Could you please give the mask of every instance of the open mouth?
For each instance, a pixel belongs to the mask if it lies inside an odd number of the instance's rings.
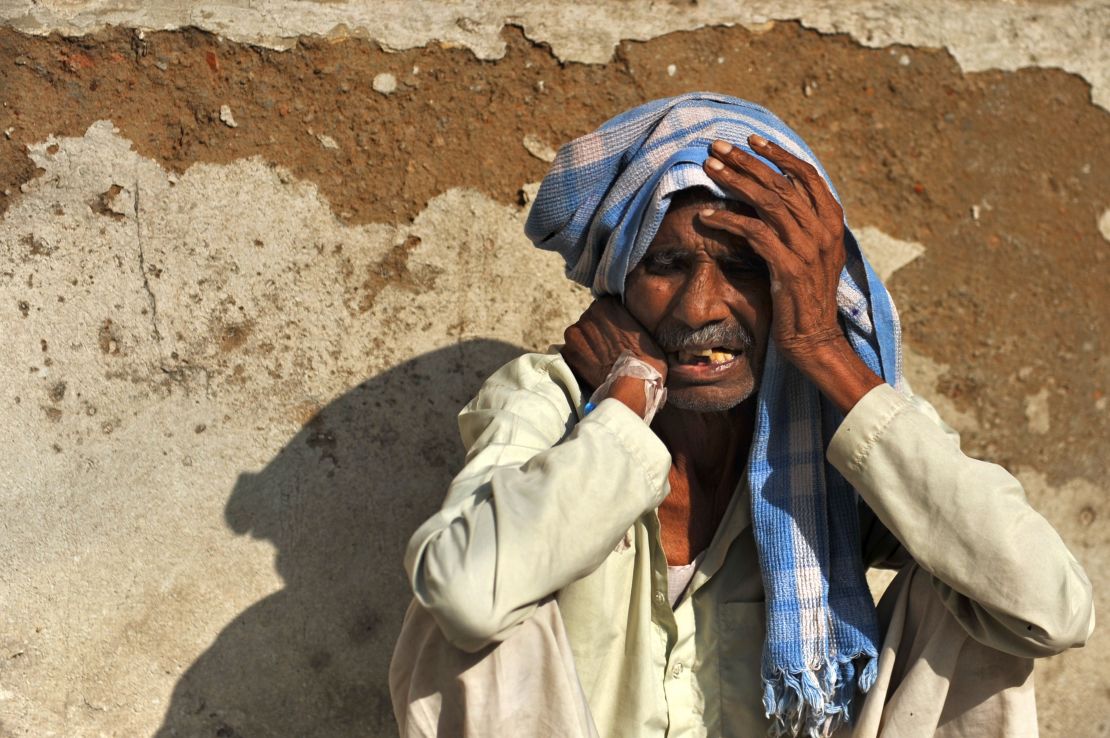
[[[743,351],[722,347],[713,347],[694,350],[681,350],[672,354],[677,364],[685,366],[699,366],[712,367],[725,365],[733,361]]]

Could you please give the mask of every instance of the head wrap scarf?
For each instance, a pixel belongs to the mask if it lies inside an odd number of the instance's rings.
[[[763,701],[773,735],[826,736],[849,719],[853,696],[870,688],[877,674],[878,624],[861,559],[856,492],[824,458],[824,449],[843,418],[806,378],[770,344],[758,393],[756,428],[746,470],[752,505],[752,522],[766,595],[767,625],[762,659]],[[822,165],[797,134],[766,109],[745,100],[713,93],[691,93],[647,103],[611,119],[596,131],[563,145],[542,183],[526,223],[525,232],[537,247],[561,253],[568,277],[593,289],[594,295],[623,294],[625,278],[651,244],[675,192],[703,186],[722,198],[729,197],[702,170],[712,140],[723,139],[753,154],[746,141],[751,133],[759,134],[813,165],[840,201]],[[893,302],[845,226],[846,263],[837,292],[840,322],[854,350],[873,371],[895,386],[901,385],[900,329]]]

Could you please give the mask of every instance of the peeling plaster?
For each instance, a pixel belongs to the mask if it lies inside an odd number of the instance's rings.
[[[1025,413],[1031,432],[1042,435],[1048,432],[1051,426],[1050,403],[1050,391],[1047,387],[1034,394],[1027,396],[1025,402]]]
[[[974,414],[961,411],[952,400],[939,391],[938,386],[941,380],[950,369],[949,365],[934,360],[930,357],[915,350],[909,343],[903,343],[904,369],[905,377],[914,393],[919,394],[934,406],[941,418],[957,432],[963,434],[978,430],[981,426],[978,419]]]
[[[502,205],[472,190],[453,189],[431,200],[411,224],[349,226],[338,220],[318,188],[254,157],[224,165],[196,164],[177,176],[140,154],[105,120],[78,137],[51,137],[27,148],[41,175],[27,182],[0,223],[0,310],[9,329],[9,349],[0,360],[0,410],[11,456],[36,463],[0,466],[0,567],[10,575],[0,581],[6,619],[0,655],[24,654],[6,664],[0,719],[5,729],[36,735],[150,735],[164,722],[168,704],[179,704],[184,671],[257,652],[269,660],[272,648],[230,649],[249,613],[270,615],[283,649],[302,656],[311,635],[337,654],[355,652],[329,614],[352,611],[369,599],[383,602],[379,631],[388,642],[408,595],[399,570],[342,559],[338,570],[372,571],[361,591],[305,589],[287,561],[356,550],[397,561],[397,547],[436,500],[385,498],[372,536],[345,517],[325,521],[337,546],[313,536],[317,507],[287,507],[284,498],[269,501],[297,546],[275,544],[262,529],[230,530],[225,511],[243,479],[282,480],[283,458],[309,453],[312,464],[295,465],[295,490],[363,485],[386,462],[419,474],[448,472],[449,450],[430,461],[420,450],[399,445],[374,422],[356,428],[385,437],[370,461],[318,464],[309,418],[404,364],[473,339],[497,339],[522,348],[543,347],[586,306],[588,294],[566,283],[558,256],[531,248],[521,231],[527,209]],[[1035,504],[1064,532],[1103,593],[1107,561],[1097,517],[1109,515],[1101,488],[1080,479],[1054,489],[1033,469],[1017,471]],[[937,390],[949,367],[905,347],[909,382],[960,432],[979,430],[979,421]],[[1053,675],[1050,699],[1061,704],[1084,690],[1059,687],[1100,673],[1106,649],[1097,645],[1037,665]],[[925,247],[865,226],[856,230],[863,248],[886,279],[921,255]],[[269,719],[268,664],[247,664],[257,678],[210,684]],[[448,420],[478,378],[461,375],[424,393],[446,405],[441,440],[454,441]],[[280,602],[326,604],[317,630],[292,617]],[[328,674],[351,685],[371,667],[345,667],[339,656]],[[305,720],[330,701],[310,691],[326,681],[307,679]],[[401,412],[419,411],[430,397],[408,393]],[[385,664],[390,641],[370,652],[373,669]],[[868,577],[876,590],[886,585],[883,574]],[[535,183],[523,187],[527,199],[535,198]],[[176,724],[180,735],[204,733]]]
[[[909,0],[862,0],[847,3],[834,0],[702,0],[695,4],[635,0],[589,4],[558,0],[468,0],[413,3],[407,0],[359,0],[343,3],[293,0],[201,2],[151,2],[136,6],[119,0],[14,0],[0,11],[0,21],[28,33],[80,35],[111,25],[163,30],[193,25],[234,40],[276,48],[289,48],[300,35],[369,37],[392,51],[416,47],[435,41],[466,47],[481,59],[501,58],[506,48],[499,34],[506,23],[521,26],[532,41],[547,43],[562,61],[606,63],[621,40],[645,40],[671,32],[716,25],[743,25],[764,30],[769,22],[794,20],[823,33],[845,33],[867,47],[882,47],[894,44],[946,48],[965,71],[1010,70],[1033,66],[1057,67],[1079,75],[1091,84],[1093,103],[1110,110],[1110,4],[1102,0],[1056,3],[950,0],[920,3]]]
[[[1033,506],[1059,531],[1065,535],[1069,548],[1091,579],[1097,613],[1106,613],[1110,605],[1110,548],[1106,544],[1106,521],[1110,514],[1110,505],[1103,480],[1095,483],[1077,477],[1061,485],[1050,484],[1044,475],[1031,468],[1019,466],[1012,470]],[[1105,680],[1107,659],[1110,655],[1110,644],[1096,632],[1084,648],[1070,650],[1050,659],[1037,659],[1035,663],[1041,735],[1050,738],[1105,735],[1106,719],[1091,720],[1092,715],[1107,716],[1106,701],[1095,704],[1091,700],[1106,700],[1091,690],[1091,679],[1100,683]],[[1045,684],[1052,684],[1051,696],[1046,700]]]
[[[871,226],[852,230],[863,252],[880,278],[885,282],[891,278],[895,272],[925,253],[925,247],[920,243],[896,239]]]
[[[135,152],[107,120],[78,137],[51,137],[27,148],[42,174],[28,182],[0,222],[0,311],[8,347],[0,358],[0,408],[5,458],[34,462],[0,464],[0,602],[4,602],[0,654],[4,662],[0,730],[20,735],[152,735],[164,721],[178,735],[214,735],[220,726],[187,723],[217,715],[246,735],[269,734],[253,720],[273,720],[294,735],[355,735],[327,720],[359,720],[362,735],[392,734],[384,668],[409,595],[399,563],[404,540],[439,501],[461,453],[451,418],[507,352],[546,347],[584,307],[589,295],[565,281],[561,257],[532,248],[523,234],[524,208],[502,205],[475,191],[455,189],[434,198],[411,224],[350,226],[339,220],[316,187],[256,158],[225,165],[197,164],[177,176]],[[185,669],[198,669],[208,708],[200,712],[180,685]],[[353,643],[343,618],[366,611],[372,635]],[[335,655],[326,674],[296,672],[321,648]],[[364,684],[358,704],[336,713],[334,696]],[[278,678],[307,684],[303,695],[288,696],[274,686]],[[246,523],[232,524],[228,505],[245,494]],[[319,432],[308,421],[325,408],[340,419]],[[271,647],[249,640],[270,633],[277,639]],[[381,471],[391,465],[406,472],[400,481]],[[218,679],[242,667],[252,678]],[[224,705],[247,706],[244,714],[221,712]]]

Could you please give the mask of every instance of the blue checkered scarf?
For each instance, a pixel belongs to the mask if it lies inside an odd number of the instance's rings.
[[[825,736],[849,720],[854,695],[871,687],[877,672],[878,624],[862,563],[856,492],[824,458],[824,450],[843,417],[771,344],[768,350],[757,400],[757,423],[746,474],[751,493],[752,521],[766,594],[767,627],[762,659],[763,699],[773,735]],[[701,186],[724,198],[726,194],[701,169],[713,139],[721,138],[748,151],[747,136],[756,132],[816,167],[838,198],[825,170],[799,136],[766,109],[747,101],[715,93],[691,93],[648,103],[613,118],[596,131],[563,145],[542,184],[525,225],[526,234],[537,246],[563,255],[568,277],[591,288],[596,295],[623,294],[625,277],[642,257],[658,229],[672,196],[683,189]],[[900,327],[891,298],[861,253],[853,234],[845,231],[847,259],[837,293],[841,323],[853,348],[870,368],[896,387],[901,384]]]

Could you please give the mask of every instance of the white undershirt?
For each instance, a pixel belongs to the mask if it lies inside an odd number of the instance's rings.
[[[668,582],[668,599],[672,609],[676,606],[688,586],[701,561],[704,557],[705,552],[703,551],[689,563],[685,565],[675,566],[668,566],[667,578]]]

